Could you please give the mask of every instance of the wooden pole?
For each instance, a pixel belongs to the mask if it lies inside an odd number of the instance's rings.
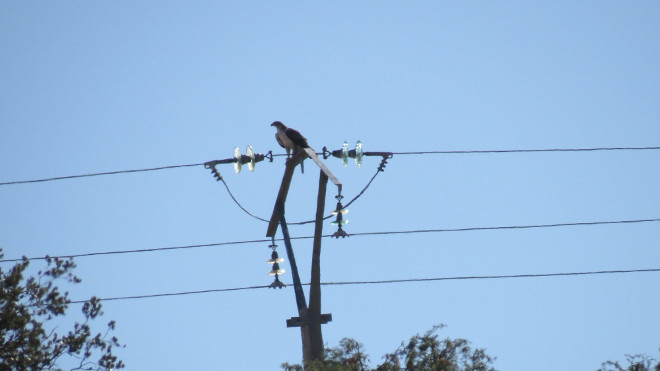
[[[303,362],[305,366],[314,359],[320,359],[324,353],[321,325],[332,320],[332,314],[321,314],[320,267],[320,259],[323,224],[323,216],[325,209],[325,200],[328,180],[330,180],[337,186],[339,194],[341,194],[342,184],[330,171],[311,148],[306,148],[287,161],[284,175],[267,231],[267,237],[274,237],[277,231],[278,225],[281,227],[292,272],[294,283],[294,288],[299,316],[287,320],[287,327],[301,327],[301,333],[303,349]],[[315,224],[315,232],[313,246],[310,293],[310,304],[308,309],[298,272],[285,218],[285,204],[295,168],[303,159],[306,153],[320,168],[319,191],[317,201],[317,210]]]
[[[304,319],[308,318],[308,310],[297,267],[284,214],[284,204],[278,202],[276,205],[276,209],[280,223],[288,258],[290,263],[294,285],[294,289],[299,316],[299,318]],[[306,364],[313,360],[314,356],[312,350],[310,332],[310,326],[303,320],[301,324],[301,332],[303,356],[303,363]]]
[[[320,275],[320,264],[321,244],[323,228],[323,220],[325,209],[325,201],[328,176],[322,168],[320,174],[314,237],[312,259],[311,273],[310,294],[309,309],[308,313],[309,317],[311,350],[313,359],[320,359],[324,351],[321,327],[321,298]]]
[[[276,233],[279,222],[277,208],[278,203],[285,204],[295,168],[302,158],[303,154],[302,152],[290,158],[292,159],[287,160],[284,175],[274,208],[267,231],[267,237],[274,237]]]

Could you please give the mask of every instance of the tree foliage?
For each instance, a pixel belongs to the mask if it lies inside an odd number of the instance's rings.
[[[627,365],[622,366],[619,362],[615,361],[608,361],[603,363],[601,368],[596,371],[660,371],[660,360],[654,366],[655,359],[643,354],[630,355],[626,354],[626,359]]]
[[[107,370],[123,368],[125,364],[112,353],[113,349],[120,346],[117,337],[108,338],[115,325],[114,321],[109,322],[105,333],[93,334],[89,323],[102,314],[100,299],[93,297],[82,305],[83,322],[74,324],[73,329],[60,334],[54,326],[49,326],[49,322],[57,317],[65,315],[69,303],[68,292],[62,293],[55,284],[58,280],[74,284],[79,283],[80,279],[71,272],[76,267],[72,259],[46,258],[47,265],[45,270],[39,271],[35,277],[27,277],[23,275],[31,262],[23,256],[23,260],[5,272],[0,265],[0,370],[61,370],[58,364],[65,362],[75,370]],[[0,249],[0,259],[5,256]]]
[[[403,343],[393,353],[389,353],[383,356],[383,362],[374,368],[369,366],[370,359],[363,351],[363,345],[354,340],[346,338],[340,341],[339,347],[326,349],[324,359],[316,360],[307,365],[306,371],[447,371],[495,371],[491,365],[495,359],[486,354],[484,349],[472,349],[469,342],[464,339],[440,339],[437,333],[443,326],[435,326],[422,335],[418,334],[412,337],[407,343]],[[285,363],[281,367],[286,371],[303,371],[303,366]]]

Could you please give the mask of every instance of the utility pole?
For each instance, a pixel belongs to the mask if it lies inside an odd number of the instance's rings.
[[[320,171],[318,196],[317,199],[317,209],[315,223],[315,230],[313,244],[310,289],[310,301],[308,314],[310,321],[309,325],[314,336],[310,338],[311,342],[312,353],[314,360],[324,353],[321,326],[321,302],[320,279],[320,264],[321,244],[326,192],[328,177],[322,169]]]
[[[279,288],[286,286],[279,280],[278,275],[284,272],[278,266],[285,259],[280,259],[275,250],[274,238],[279,224],[281,228],[292,272],[298,315],[287,320],[287,327],[301,327],[303,363],[306,367],[309,362],[322,357],[324,352],[321,325],[332,320],[332,314],[321,314],[320,260],[326,192],[328,180],[333,181],[338,190],[336,210],[332,212],[338,217],[332,224],[337,224],[338,230],[331,236],[336,238],[349,236],[341,227],[347,222],[341,215],[347,212],[341,202],[342,184],[319,158],[314,150],[308,147],[299,151],[286,161],[285,171],[268,227],[266,236],[273,239],[271,259],[267,261],[273,265],[273,270],[268,273],[275,276],[275,281],[268,287]],[[303,160],[305,155],[310,158],[320,167],[319,184],[312,257],[309,308],[307,305],[292,246],[285,215],[285,205],[295,168]],[[392,152],[363,152],[361,141],[358,141],[354,150],[349,150],[348,143],[344,142],[341,150],[329,151],[325,146],[322,153],[324,160],[331,156],[340,158],[346,167],[349,158],[354,158],[357,165],[361,167],[363,156],[379,156],[383,157],[376,173],[365,187],[347,206],[357,199],[367,189],[378,173],[383,171],[388,159],[392,158]],[[254,171],[255,164],[266,159],[273,161],[272,150],[265,154],[255,153],[249,145],[246,154],[242,156],[237,146],[234,150],[234,158],[204,162],[205,168],[210,169],[215,180],[225,182],[216,165],[233,163],[235,172],[240,173],[242,165],[247,165],[250,171]],[[243,208],[233,196],[225,183],[229,194],[240,207],[251,216],[256,217]]]
[[[301,333],[303,353],[303,364],[307,364],[313,360],[321,358],[324,352],[321,325],[333,320],[331,314],[321,314],[320,263],[321,244],[327,184],[329,178],[337,187],[340,195],[342,186],[339,181],[316,155],[314,150],[310,148],[304,148],[305,154],[301,151],[287,161],[282,182],[267,231],[267,237],[274,238],[279,223],[281,228],[291,268],[294,284],[294,289],[298,311],[298,317],[293,317],[287,320],[287,327],[301,327]],[[320,174],[312,258],[309,308],[307,306],[298,271],[285,217],[285,204],[290,184],[296,167],[302,160],[306,153],[320,168]]]

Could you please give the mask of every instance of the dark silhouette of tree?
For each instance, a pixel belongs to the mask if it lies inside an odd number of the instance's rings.
[[[626,358],[627,366],[622,366],[618,361],[608,361],[603,363],[601,368],[596,371],[660,371],[660,361],[654,365],[653,364],[655,360],[646,355],[642,354],[631,355],[625,354]]]
[[[93,297],[82,305],[83,323],[75,323],[73,329],[59,335],[54,326],[49,326],[48,322],[59,316],[64,316],[69,302],[68,293],[61,293],[56,285],[56,280],[75,284],[81,281],[71,271],[76,267],[72,259],[46,258],[47,265],[45,270],[39,271],[35,277],[23,277],[31,261],[23,256],[23,260],[5,272],[0,265],[0,370],[61,370],[59,363],[66,362],[68,368],[75,370],[107,370],[123,368],[125,364],[112,353],[113,349],[120,346],[117,337],[108,338],[110,331],[114,330],[115,324],[112,320],[104,333],[93,334],[89,322],[102,315],[100,299]],[[0,248],[0,259],[5,257]]]
[[[369,358],[363,351],[363,345],[354,340],[346,338],[340,341],[339,347],[326,349],[324,358],[309,363],[305,369],[309,371],[449,371],[495,371],[491,365],[495,359],[486,354],[484,349],[472,349],[469,342],[464,339],[440,339],[437,333],[443,326],[434,326],[434,327],[422,335],[418,334],[414,336],[406,343],[402,343],[400,347],[392,353],[382,356],[384,362],[374,368],[369,366]],[[281,367],[286,371],[302,371],[303,367],[297,364],[293,365],[285,363]]]

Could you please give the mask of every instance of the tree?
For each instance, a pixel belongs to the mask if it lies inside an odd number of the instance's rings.
[[[494,371],[495,369],[490,366],[495,359],[486,354],[484,349],[472,349],[469,342],[464,339],[448,339],[440,340],[437,333],[444,325],[434,327],[423,335],[417,334],[410,339],[407,344],[402,343],[400,347],[392,353],[383,356],[384,362],[374,368],[369,367],[369,357],[362,351],[363,345],[354,340],[346,338],[340,341],[339,347],[326,349],[324,358],[309,363],[305,369],[309,371],[449,371]],[[303,371],[303,366],[284,363],[281,367],[286,371]]]
[[[123,368],[125,364],[112,353],[114,348],[121,346],[115,336],[108,339],[109,334],[115,327],[114,321],[109,322],[105,333],[93,335],[89,322],[102,315],[100,299],[93,297],[82,305],[83,323],[75,323],[73,329],[61,335],[56,332],[57,327],[49,326],[49,322],[59,316],[64,316],[69,304],[68,292],[61,293],[55,283],[62,280],[73,285],[82,281],[71,272],[76,266],[72,259],[63,259],[46,257],[46,269],[37,273],[36,277],[25,278],[24,273],[31,262],[24,256],[22,260],[6,272],[0,266],[0,370],[61,370],[59,364],[65,362],[75,370],[107,370]],[[0,248],[0,259],[5,257]]]
[[[626,354],[626,360],[628,364],[627,366],[622,366],[619,362],[613,361],[608,361],[603,363],[601,368],[596,371],[660,371],[660,360],[656,365],[652,365],[655,360],[646,355],[642,354],[630,355]]]

